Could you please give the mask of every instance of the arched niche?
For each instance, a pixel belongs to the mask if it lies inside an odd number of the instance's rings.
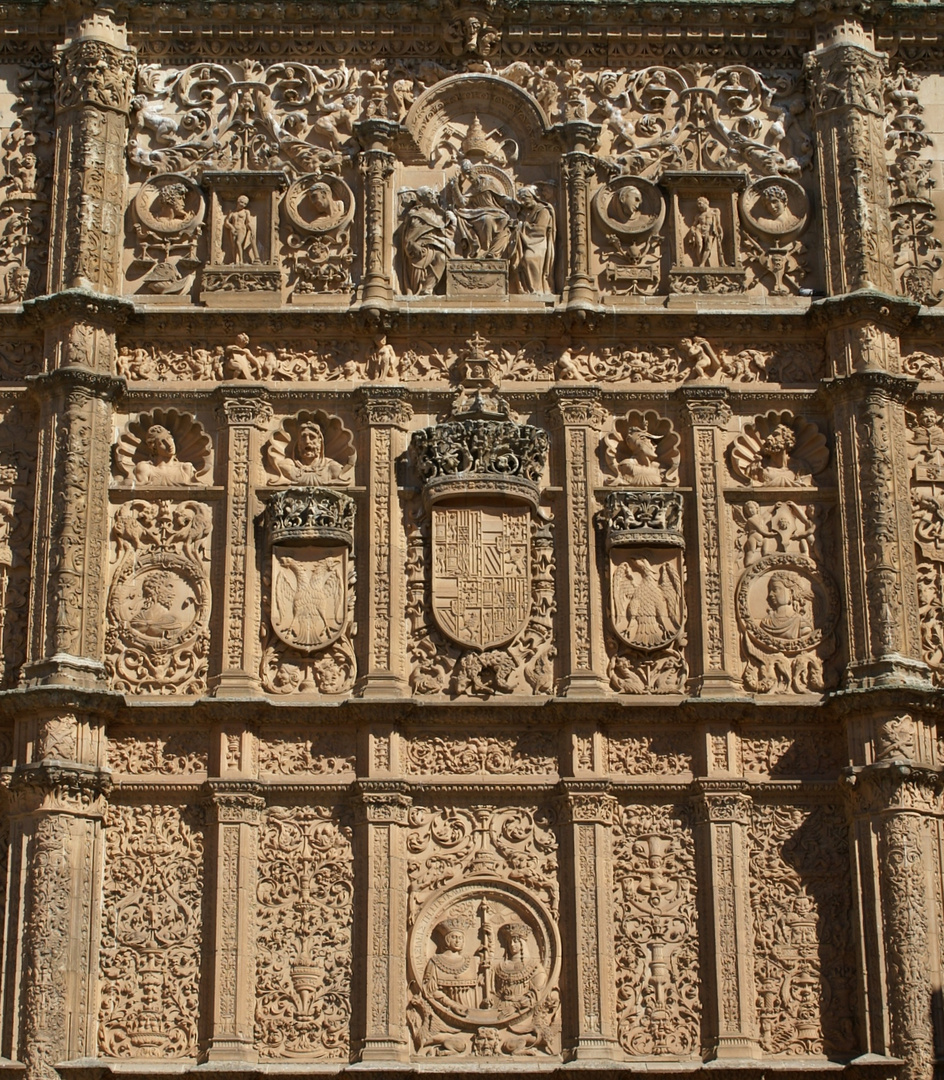
[[[544,110],[532,96],[516,84],[496,76],[477,73],[466,73],[444,79],[423,93],[414,103],[404,121],[412,146],[424,163],[436,165],[439,147],[451,133],[454,125],[461,127],[471,124],[476,116],[486,133],[500,131],[502,137],[515,143],[514,158],[510,147],[506,147],[510,165],[515,160],[531,164],[549,160],[556,155],[553,140],[549,135],[550,123]]]

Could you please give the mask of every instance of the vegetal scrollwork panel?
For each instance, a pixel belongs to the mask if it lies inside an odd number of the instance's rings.
[[[188,727],[180,730],[168,729],[159,731],[149,730],[147,734],[126,729],[110,730],[108,738],[108,765],[114,773],[132,775],[188,776],[207,772],[208,760],[208,739],[205,733]]]
[[[552,914],[558,913],[559,899],[556,817],[549,806],[500,807],[477,805],[473,807],[413,807],[409,814],[410,830],[407,837],[409,888],[409,908],[411,920],[422,905],[439,889],[478,874],[487,874],[521,885],[533,893]]]
[[[635,1057],[696,1056],[700,1043],[699,963],[694,850],[689,813],[683,806],[622,805],[614,829],[614,864],[615,945],[617,972],[617,1030],[619,1042],[626,1054]]]
[[[108,1057],[193,1058],[197,1051],[202,932],[203,837],[193,811],[168,805],[111,805],[105,820],[105,869],[102,942],[100,967],[102,988],[98,1038],[99,1052]]]
[[[755,803],[750,834],[750,890],[754,921],[755,974],[762,1049],[769,1054],[797,1056],[850,1052],[855,1045],[856,971],[848,912],[851,903],[847,876],[835,874],[835,866],[848,863],[848,829],[841,808],[832,804],[810,806]]]
[[[323,1060],[347,1060],[349,1056],[351,1003],[350,998],[353,910],[353,860],[350,829],[327,806],[269,807],[260,830],[257,905],[255,1044],[264,1059]]]
[[[553,737],[539,732],[529,732],[514,736],[476,736],[462,737],[445,734],[416,734],[405,743],[405,767],[408,772],[417,774],[494,775],[554,774],[557,770],[556,746]]]

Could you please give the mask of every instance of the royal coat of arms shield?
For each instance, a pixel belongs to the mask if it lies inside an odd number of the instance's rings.
[[[304,652],[311,652],[326,647],[339,638],[344,629],[347,615],[347,548],[343,546],[304,545],[277,545],[272,547],[271,582],[271,621],[274,632],[286,645]]]
[[[530,510],[526,505],[470,507],[434,506],[432,510],[432,609],[438,626],[450,639],[467,648],[485,650],[506,644],[524,629],[531,611]]]

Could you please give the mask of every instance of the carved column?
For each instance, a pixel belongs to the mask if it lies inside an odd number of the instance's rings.
[[[363,182],[364,226],[365,231],[363,283],[361,293],[363,307],[377,309],[389,307],[393,300],[392,267],[393,235],[394,227],[391,190],[389,180],[393,176],[396,157],[387,147],[397,130],[397,124],[383,119],[375,118],[356,123],[355,132],[364,149],[358,158]]]
[[[562,157],[561,167],[564,184],[566,210],[568,223],[567,246],[567,276],[563,298],[567,307],[580,308],[592,307],[600,302],[596,285],[590,275],[590,183],[596,172],[596,160],[592,155],[602,129],[583,120],[575,119],[566,122],[560,126],[567,150]]]
[[[836,380],[831,387],[835,404],[836,454],[840,488],[841,535],[845,540],[844,591],[850,612],[855,612],[848,630],[850,656],[846,676],[848,685],[859,686],[900,683],[927,686],[927,668],[922,660],[915,557],[905,438],[905,419],[902,404],[913,392],[914,380],[875,369],[865,369]]]
[[[724,467],[724,429],[731,415],[724,387],[687,388],[682,392],[687,405],[694,445],[697,536],[701,559],[692,560],[689,567],[696,567],[702,616],[701,629],[701,675],[695,682],[697,696],[725,696],[742,691],[740,679],[733,674],[741,667],[737,627],[732,613],[724,602],[725,559],[724,512],[722,480],[719,470]]]
[[[105,374],[97,374],[82,362],[87,358],[66,347],[60,352],[63,368],[35,380],[34,389],[41,398],[42,414],[33,541],[34,565],[31,594],[28,660],[24,672],[28,682],[95,684],[104,680],[104,605],[108,520],[107,499],[112,433],[112,400],[123,384]]]
[[[367,479],[367,500],[369,511],[364,517],[369,533],[364,539],[364,550],[369,552],[365,595],[369,608],[366,624],[368,628],[366,674],[361,681],[362,697],[410,696],[406,676],[406,647],[404,623],[406,544],[402,529],[396,478],[396,461],[404,449],[404,433],[412,412],[405,387],[362,387],[360,416],[367,425],[369,473]]]
[[[256,976],[255,963],[255,919],[258,833],[265,802],[256,783],[245,780],[209,781],[208,822],[216,833],[210,840],[208,866],[215,867],[215,880],[209,887],[215,902],[206,909],[215,912],[207,953],[213,957],[210,1016],[212,1025],[208,1053],[209,1061],[257,1061],[253,1033]]]
[[[570,1011],[567,1023],[574,1060],[621,1058],[616,1038],[616,971],[613,928],[614,924],[611,833],[617,802],[598,781],[564,780],[562,784],[564,791],[561,801],[564,836],[565,877],[574,883],[568,927],[562,929],[562,939],[571,946],[564,962],[570,966],[572,991],[568,998]]]
[[[238,397],[224,392],[220,413],[221,420],[228,430],[228,480],[227,489],[223,603],[223,650],[221,670],[213,695],[219,697],[238,696],[259,691],[259,674],[254,668],[254,651],[258,637],[257,598],[253,522],[255,515],[255,502],[251,486],[252,464],[261,454],[261,436],[267,429],[272,417],[272,408],[261,389],[253,393],[240,388]]]
[[[102,853],[102,823],[110,781],[107,775],[74,759],[95,755],[89,739],[90,727],[72,714],[56,712],[41,716],[29,754],[33,762],[17,768],[10,785],[11,838],[8,903],[4,936],[6,955],[3,1001],[3,1053],[6,1058],[25,1062],[27,1080],[55,1080],[57,1063],[96,1054],[96,1004],[94,990],[98,964],[97,943],[101,936],[99,899]]]
[[[941,987],[932,985],[932,970],[939,969],[941,944],[937,939],[933,874],[938,831],[930,826],[941,816],[944,781],[940,769],[913,762],[923,756],[911,717],[890,715],[875,721],[877,735],[869,764],[849,769],[843,785],[849,800],[856,880],[863,947],[860,953],[866,966],[863,984],[870,1052],[904,1059],[901,1075],[908,1080],[931,1080],[935,1070],[935,1045],[932,1014]]]
[[[358,919],[363,992],[365,1029],[358,1039],[361,1061],[408,1061],[410,1056],[410,1046],[405,1021],[407,985],[407,874],[405,831],[412,799],[393,782],[361,781],[359,799],[355,802],[356,846],[360,868],[359,880],[368,884],[361,892]]]
[[[559,388],[553,392],[556,400],[551,416],[561,428],[565,466],[566,527],[562,530],[566,548],[566,585],[557,592],[560,599],[566,598],[564,624],[569,629],[563,651],[565,658],[564,695],[570,697],[595,697],[608,692],[600,578],[595,557],[596,535],[593,518],[598,508],[593,481],[597,474],[596,462],[604,411],[599,402],[601,391],[595,387]]]
[[[751,799],[744,792],[745,782],[701,779],[695,782],[696,849],[698,862],[699,892],[705,899],[705,939],[703,975],[707,990],[707,1040],[712,1059],[756,1058],[761,1056],[755,1010],[756,995],[753,965],[753,922],[750,902],[748,870],[749,859],[747,835],[750,818]]]
[[[870,288],[895,293],[894,266],[885,147],[883,82],[886,75],[886,56],[874,51],[872,34],[850,18],[820,36],[819,47],[808,57],[807,71],[814,110],[820,197],[824,221],[824,250],[827,290],[835,294]]]
[[[125,151],[135,68],[135,53],[128,47],[125,29],[100,11],[81,20],[76,35],[60,49],[56,91],[57,133],[52,214],[52,246],[49,275],[49,292],[81,287],[103,293],[121,293],[121,256],[124,240],[124,215],[126,188]]]

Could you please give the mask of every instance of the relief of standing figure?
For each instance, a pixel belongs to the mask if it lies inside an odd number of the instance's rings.
[[[548,293],[552,291],[555,250],[555,214],[552,206],[540,198],[534,185],[520,188],[517,194],[518,203],[516,241],[513,257],[513,269],[520,291],[524,293]]]

